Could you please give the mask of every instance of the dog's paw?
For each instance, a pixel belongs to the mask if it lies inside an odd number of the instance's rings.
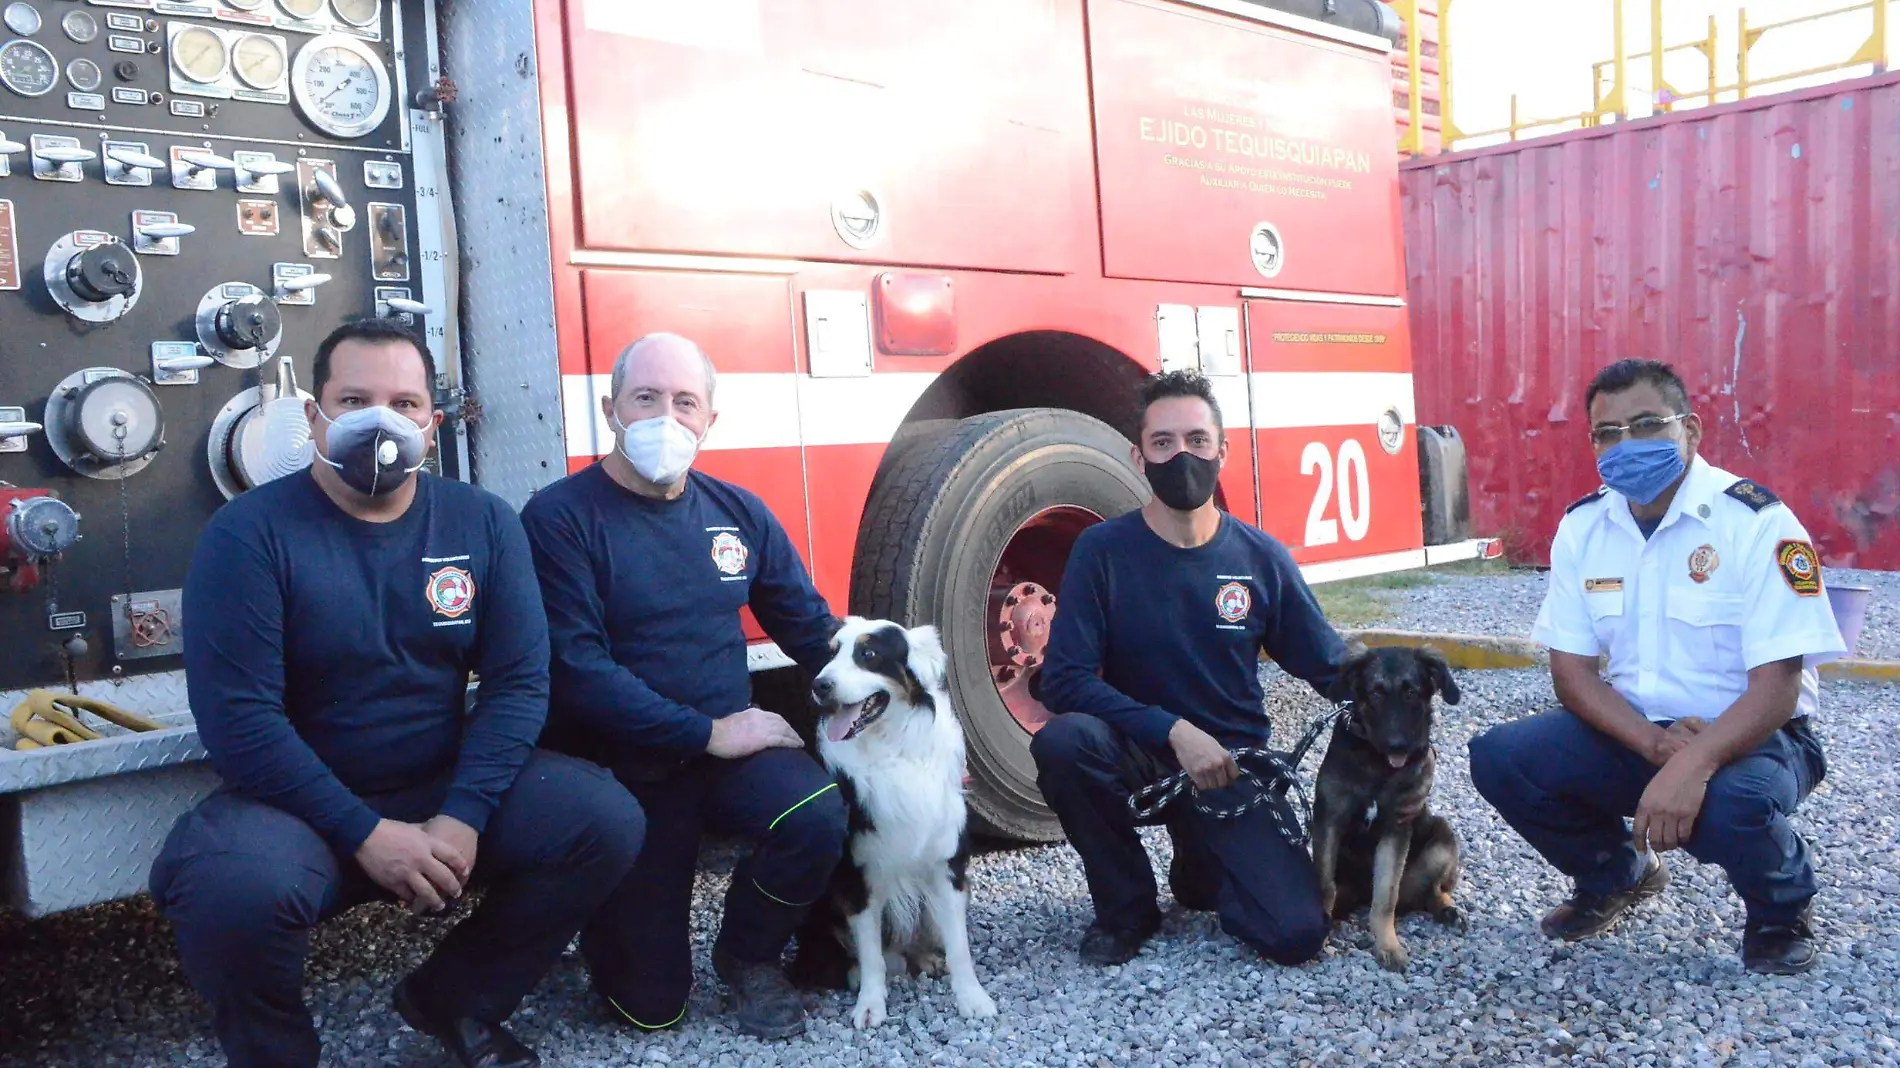
[[[1448,905],[1432,911],[1432,918],[1441,925],[1453,928],[1461,932],[1468,931],[1469,927],[1467,917],[1463,911],[1454,905]]]
[[[1375,955],[1380,965],[1387,970],[1395,972],[1405,972],[1409,965],[1409,953],[1401,943],[1395,942],[1388,946],[1381,946],[1375,947]]]
[[[998,1015],[998,1009],[992,997],[979,985],[955,991],[955,999],[960,1014],[966,1018],[992,1018]]]
[[[880,994],[874,997],[861,993],[854,1008],[852,1016],[853,1026],[860,1030],[879,1026],[886,1020],[887,1013],[885,997]]]

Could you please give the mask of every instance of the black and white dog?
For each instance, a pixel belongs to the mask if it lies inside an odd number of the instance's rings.
[[[875,1026],[886,1020],[887,970],[930,971],[946,967],[959,1012],[966,1017],[994,1017],[997,1007],[976,978],[966,929],[968,836],[964,794],[965,740],[946,690],[947,660],[936,628],[849,617],[833,639],[834,656],[817,676],[811,694],[820,714],[819,756],[837,779],[849,814],[847,848],[827,897],[814,906],[800,932],[792,976],[805,986],[847,988],[855,974],[858,996],[851,1020],[858,1029]]]

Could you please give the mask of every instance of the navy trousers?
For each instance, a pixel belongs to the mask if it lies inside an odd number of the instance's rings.
[[[232,1068],[315,1068],[321,1045],[301,995],[310,928],[356,904],[394,898],[372,881],[352,857],[338,855],[309,825],[283,811],[221,788],[177,821],[151,873],[151,893],[174,927],[186,975],[213,1009],[216,1033]],[[410,978],[412,989],[430,1011],[496,1023],[504,1021],[556,960],[588,917],[626,875],[642,845],[643,819],[632,797],[603,769],[573,758],[538,750],[530,758],[479,838],[473,880],[483,899]],[[445,781],[363,800],[386,818],[419,823],[435,815],[449,784]]]
[[[1469,741],[1470,773],[1476,789],[1526,841],[1584,892],[1606,894],[1629,888],[1640,878],[1645,860],[1635,847],[1627,823],[1658,768],[1561,707],[1489,730]],[[1806,842],[1790,825],[1789,816],[1827,772],[1822,749],[1803,718],[1789,724],[1752,752],[1715,773],[1685,849],[1699,861],[1723,867],[1752,921],[1783,923],[1797,919],[1818,890]]]
[[[1112,930],[1142,930],[1158,919],[1156,880],[1127,801],[1136,790],[1180,770],[1169,754],[1152,753],[1093,716],[1072,713],[1053,717],[1033,739],[1031,749],[1041,790],[1082,861],[1099,925]],[[1216,906],[1223,930],[1280,964],[1298,964],[1317,957],[1330,930],[1310,854],[1281,837],[1272,810],[1276,805],[1290,823],[1294,817],[1283,797],[1233,819],[1217,819],[1200,812],[1184,796],[1164,814],[1176,853],[1172,887],[1178,902],[1191,907]],[[1220,805],[1221,793],[1208,798]]]
[[[670,1027],[683,1018],[692,983],[690,916],[700,840],[705,829],[753,838],[755,848],[732,872],[717,944],[742,962],[777,962],[808,909],[826,890],[845,847],[845,807],[831,775],[804,750],[774,748],[737,760],[699,757],[657,782],[624,768],[623,783],[639,800],[647,816],[648,838],[637,862],[582,934],[581,949],[588,962],[595,987],[623,1017],[646,1031]]]

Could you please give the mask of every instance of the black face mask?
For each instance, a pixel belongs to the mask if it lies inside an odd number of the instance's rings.
[[[1208,502],[1215,490],[1219,472],[1218,460],[1202,458],[1184,449],[1162,465],[1144,460],[1145,473],[1157,499],[1172,509],[1187,512],[1197,509]]]

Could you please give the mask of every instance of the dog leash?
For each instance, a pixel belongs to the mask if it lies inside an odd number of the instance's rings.
[[[1325,729],[1351,715],[1352,702],[1346,701],[1313,721],[1289,753],[1284,755],[1265,748],[1247,747],[1229,750],[1240,770],[1239,781],[1253,785],[1252,796],[1234,806],[1224,808],[1208,806],[1197,789],[1192,792],[1195,808],[1215,819],[1234,819],[1272,800],[1277,792],[1289,797],[1295,821],[1289,826],[1287,810],[1275,807],[1272,812],[1279,834],[1295,848],[1306,848],[1309,843],[1306,827],[1311,821],[1311,805],[1296,775],[1299,765]],[[1155,819],[1192,787],[1191,776],[1184,770],[1144,787],[1129,798],[1129,806],[1137,822]]]

